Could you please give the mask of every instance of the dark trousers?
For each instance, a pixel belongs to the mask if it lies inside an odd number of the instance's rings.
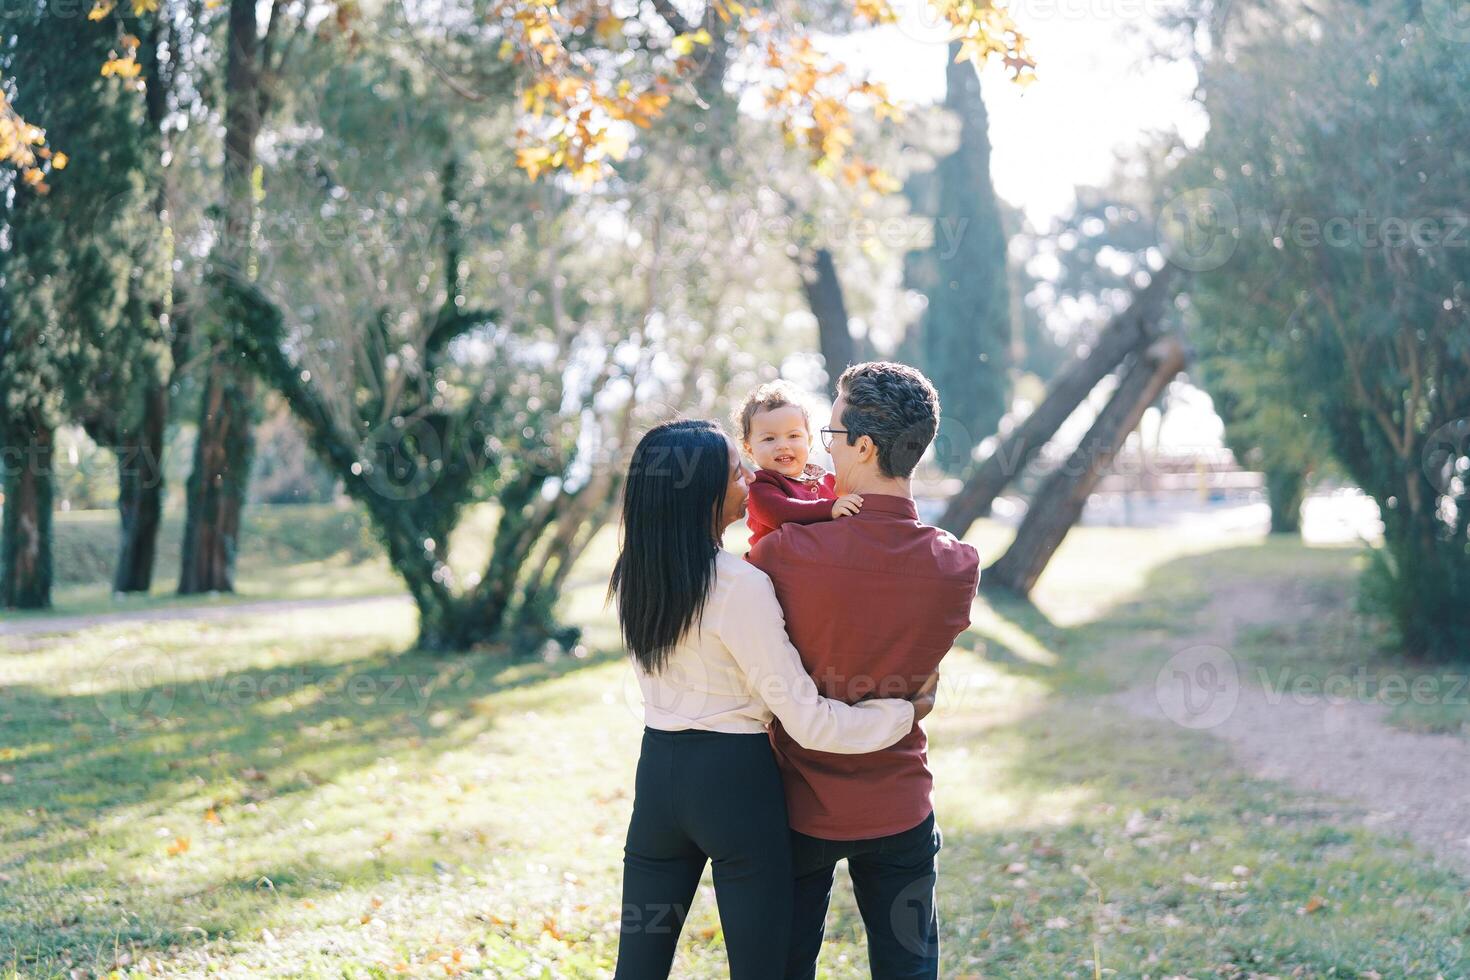
[[[792,915],[792,871],[786,805],[780,777],[767,735],[645,729],[637,771],[634,807],[625,848],[622,916],[616,980],[663,980],[668,977],[679,935],[707,860],[712,860],[715,892],[732,980],[771,980],[780,976],[786,962]]]
[[[943,840],[932,813],[917,826],[890,836],[850,841],[825,840],[792,831],[792,858],[796,883],[792,938],[785,973],[786,980],[811,980],[815,977],[837,861],[846,858],[854,892],[867,933],[871,977],[876,980],[938,980],[939,942],[935,895],[938,853]]]

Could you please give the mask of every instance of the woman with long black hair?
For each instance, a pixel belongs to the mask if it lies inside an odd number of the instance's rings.
[[[766,727],[774,715],[800,744],[819,751],[865,754],[902,739],[933,705],[933,677],[915,700],[873,699],[854,705],[821,697],[786,634],[782,611],[767,575],[721,547],[723,530],[744,514],[748,474],[731,439],[713,422],[680,418],[651,428],[635,447],[625,488],[622,517],[623,543],[610,580],[624,640],[634,660],[645,702],[645,729],[637,772],[634,807],[625,848],[622,918],[616,976],[620,980],[662,980],[668,976],[680,932],[706,862],[710,861],[732,980],[773,980],[784,973],[792,914],[793,885],[786,805]]]

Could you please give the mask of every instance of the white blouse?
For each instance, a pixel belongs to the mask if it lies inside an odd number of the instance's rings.
[[[678,642],[662,672],[649,675],[633,660],[643,696],[646,726],[672,731],[692,729],[736,733],[762,733],[774,715],[801,746],[818,751],[853,754],[872,752],[893,744],[910,732],[914,723],[914,705],[905,699],[869,699],[853,705],[821,697],[786,633],[784,615],[769,577],[758,568],[722,549],[717,554],[714,581],[701,617]]]

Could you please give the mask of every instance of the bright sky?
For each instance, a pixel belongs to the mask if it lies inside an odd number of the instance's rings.
[[[1022,0],[1011,5],[1038,65],[1039,80],[1024,90],[1006,79],[999,66],[991,66],[983,76],[982,89],[990,116],[993,179],[999,196],[1024,209],[1037,228],[1070,209],[1075,185],[1103,182],[1112,170],[1116,151],[1126,154],[1148,130],[1178,128],[1191,142],[1203,133],[1203,114],[1189,101],[1195,74],[1189,63],[1148,62],[1146,38],[1165,9],[1163,0]],[[833,40],[827,47],[854,67],[888,83],[895,97],[912,102],[938,101],[944,93],[945,31],[923,22],[930,18],[923,0],[900,0],[901,23]]]
[[[1038,65],[1038,81],[1024,89],[1006,79],[999,66],[991,66],[982,77],[982,90],[989,113],[993,180],[998,195],[1025,211],[1033,226],[1041,230],[1071,209],[1076,186],[1106,182],[1119,155],[1128,156],[1149,131],[1176,129],[1192,144],[1204,135],[1204,113],[1190,100],[1196,78],[1191,64],[1150,59],[1147,40],[1167,7],[1165,0],[1018,0],[1011,6]],[[895,97],[910,102],[935,102],[943,97],[947,33],[930,22],[925,0],[900,0],[901,23],[831,40],[827,47],[853,67],[887,83]],[[1191,386],[1179,385],[1164,424],[1162,444],[1181,450],[1210,451],[1221,445],[1222,427],[1206,394]],[[1074,418],[1060,438],[1075,443],[1091,419]],[[1152,409],[1143,426],[1152,433],[1160,422]]]

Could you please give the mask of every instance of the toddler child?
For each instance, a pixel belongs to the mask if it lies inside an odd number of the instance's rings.
[[[859,494],[837,495],[834,476],[808,461],[811,439],[810,418],[789,384],[779,381],[762,385],[747,395],[736,415],[743,450],[758,468],[750,484],[746,520],[751,532],[750,545],[785,523],[806,524],[830,520],[856,513],[863,504]]]

